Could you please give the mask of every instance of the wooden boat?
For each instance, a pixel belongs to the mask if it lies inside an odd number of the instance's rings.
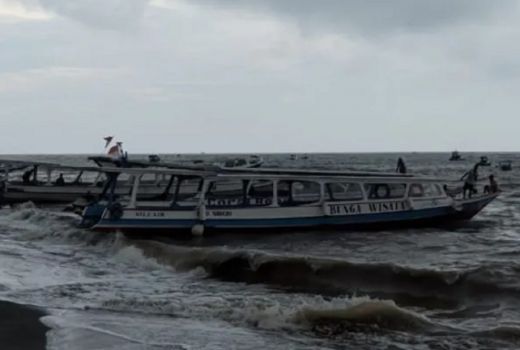
[[[2,174],[1,179],[0,204],[11,204],[31,201],[35,203],[70,203],[79,197],[89,195],[96,196],[102,193],[105,174],[95,167],[82,167],[70,166],[52,163],[9,160],[0,160]]]
[[[134,178],[131,194],[125,199],[114,194],[89,206],[83,211],[83,225],[101,231],[147,234],[161,233],[172,234],[179,232],[201,234],[205,231],[304,229],[321,227],[330,228],[383,228],[432,225],[469,220],[496,197],[499,193],[483,194],[467,199],[449,196],[446,192],[448,181],[398,174],[321,171],[271,169],[197,172],[179,169],[156,170],[148,169],[112,169],[113,172],[133,174]],[[160,200],[139,200],[140,177],[147,172],[162,174],[170,179],[169,184]],[[182,190],[186,181],[195,181],[199,183],[197,191]]]
[[[74,204],[73,209],[82,210],[85,205],[101,196],[108,191],[109,173],[99,166],[74,166],[45,162],[6,160],[0,160],[0,205],[30,202],[37,204]],[[166,185],[166,180],[158,174],[141,177],[142,184],[138,199],[154,199],[164,191],[161,187]],[[118,177],[118,184],[115,191],[117,195],[126,195],[131,191],[133,180],[132,175],[124,174]],[[196,188],[197,184],[192,182],[191,187]],[[133,163],[132,166],[139,166]],[[63,180],[59,182],[61,176]]]

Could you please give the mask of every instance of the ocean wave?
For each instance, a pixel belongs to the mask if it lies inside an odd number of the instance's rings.
[[[22,205],[24,206],[4,210],[0,216],[0,233],[9,237],[10,239],[24,241],[39,241],[54,244],[73,244],[77,246],[91,247],[96,246],[105,251],[115,247],[117,242],[121,240],[122,234],[114,234],[108,235],[78,228],[79,217],[73,213],[69,213],[56,210],[49,210],[37,208],[30,205]]]
[[[304,296],[300,295],[291,298],[282,303],[271,301],[256,297],[246,298],[217,298],[218,302],[213,298],[203,298],[194,303],[187,309],[183,303],[176,300],[156,300],[120,299],[107,301],[97,310],[108,311],[106,310],[128,313],[139,313],[177,317],[184,317],[202,319],[221,319],[238,326],[245,326],[266,330],[288,330],[311,331],[322,336],[327,336],[350,332],[363,332],[369,329],[376,331],[399,331],[413,333],[431,333],[449,329],[448,327],[434,323],[425,316],[398,306],[393,300],[379,300],[368,297],[342,297],[327,299],[317,296]]]
[[[387,263],[357,263],[341,260],[307,257],[272,255],[256,251],[233,250],[224,248],[195,248],[172,245],[151,241],[130,241],[129,243],[141,249],[145,257],[152,258],[158,262],[180,270],[203,268],[209,276],[220,280],[232,282],[259,283],[269,284],[296,291],[311,292],[324,295],[332,295],[366,293],[379,297],[389,297],[404,305],[414,305],[433,308],[451,307],[459,301],[464,302],[469,298],[477,299],[487,295],[496,295],[516,297],[519,289],[515,283],[503,283],[514,278],[501,272],[498,266],[485,266],[477,269],[457,271],[442,271],[431,269],[419,269]]]
[[[327,309],[317,309],[307,308],[299,312],[295,317],[298,321],[307,323],[313,330],[323,335],[336,335],[343,332],[356,331],[366,327],[398,331],[429,332],[440,327],[424,316],[409,310],[404,309],[398,306],[392,301],[385,300],[381,301],[377,300],[370,300],[357,303],[345,308]]]
[[[177,270],[193,270],[202,268],[209,276],[223,281],[268,284],[291,290],[327,295],[366,293],[376,297],[393,299],[401,305],[412,305],[430,308],[442,308],[451,307],[470,298],[477,299],[486,295],[498,295],[518,298],[520,268],[515,270],[515,266],[509,266],[509,271],[504,271],[504,267],[491,265],[469,270],[449,270],[423,269],[387,263],[362,263],[343,260],[293,255],[276,255],[254,250],[239,250],[222,247],[193,247],[176,245],[153,241],[136,241],[124,239],[122,235],[105,235],[75,228],[78,219],[74,214],[41,210],[30,205],[10,210],[0,217],[0,226],[9,228],[16,237],[32,240],[45,239],[62,240],[87,245],[99,245],[103,248],[109,249],[121,260],[130,261],[134,264],[146,264],[153,267],[157,263],[171,267]]]
[[[497,339],[511,343],[520,344],[520,327],[516,326],[510,326],[505,325],[485,330],[477,331],[471,333],[473,336],[478,337]]]

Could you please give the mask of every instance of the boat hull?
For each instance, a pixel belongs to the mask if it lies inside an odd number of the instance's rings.
[[[148,211],[136,210],[133,214],[128,212],[121,218],[113,221],[105,216],[92,229],[102,232],[113,232],[118,231],[126,234],[149,235],[170,235],[182,233],[190,233],[195,225],[203,225],[205,232],[256,231],[268,232],[311,230],[319,229],[340,230],[365,230],[436,226],[451,224],[465,221],[470,219],[474,216],[496,197],[496,194],[475,199],[458,202],[456,206],[452,205],[416,209],[410,208],[395,211],[352,215],[323,215],[322,207],[314,208],[308,208],[308,213],[312,213],[312,209],[317,209],[313,215],[297,214],[283,216],[258,218],[250,217],[242,218],[231,211],[220,210],[221,217],[211,217],[201,220],[191,211],[176,214],[176,218],[167,217],[171,212],[154,209]],[[316,215],[317,211],[321,211],[321,215]]]

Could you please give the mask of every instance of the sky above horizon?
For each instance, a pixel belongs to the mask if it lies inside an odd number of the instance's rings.
[[[519,120],[520,100],[520,0],[392,0],[0,0],[0,154],[42,153],[98,153],[103,151],[103,136],[115,135],[130,153],[176,153],[367,152],[432,151],[520,151]]]

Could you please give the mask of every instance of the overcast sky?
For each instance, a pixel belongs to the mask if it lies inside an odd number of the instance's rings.
[[[491,151],[520,151],[520,1],[504,0],[110,0],[0,0],[0,153],[96,153],[102,150],[103,136],[114,135],[132,152],[174,153],[189,152],[333,152],[486,150]]]

